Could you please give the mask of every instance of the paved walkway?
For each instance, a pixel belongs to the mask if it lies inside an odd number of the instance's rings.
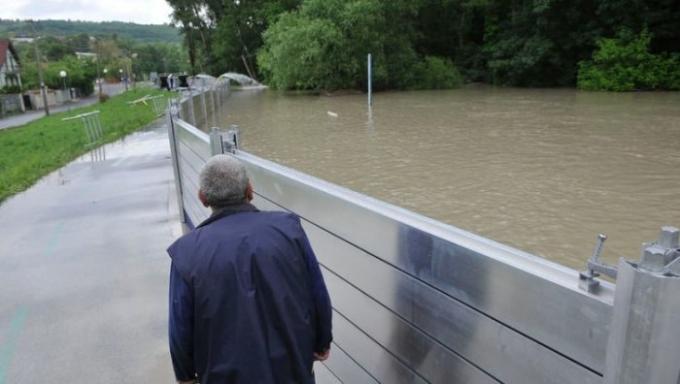
[[[174,383],[167,344],[167,279],[169,263],[165,248],[180,235],[167,133],[160,123],[90,153],[46,177],[33,187],[0,205],[0,365],[0,384],[87,383]]]
[[[32,110],[25,113],[14,115],[0,119],[0,130],[26,124],[32,121],[36,120],[45,116],[44,110]],[[95,93],[91,96],[79,99],[78,101],[58,106],[50,107],[50,113],[56,113],[94,104],[98,102],[98,89],[95,85]],[[124,84],[105,84],[103,87],[103,93],[113,96],[122,93],[125,89]]]

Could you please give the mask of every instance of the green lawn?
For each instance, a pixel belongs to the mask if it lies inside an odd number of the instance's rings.
[[[104,136],[100,144],[113,141],[148,124],[157,118],[152,109],[151,103],[130,105],[126,103],[148,94],[155,95],[164,93],[162,91],[146,88],[139,88],[111,98],[107,102],[55,114],[32,122],[25,125],[0,131],[0,203],[12,195],[28,188],[43,176],[60,167],[91,149],[84,129],[80,119],[66,121],[62,121],[63,118],[99,109]]]

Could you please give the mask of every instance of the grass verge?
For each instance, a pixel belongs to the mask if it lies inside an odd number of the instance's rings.
[[[111,98],[105,102],[51,115],[18,127],[0,130],[0,203],[12,195],[25,190],[42,177],[92,149],[88,144],[88,140],[82,123],[79,119],[62,121],[63,118],[99,109],[104,136],[99,145],[113,141],[145,126],[157,118],[151,106],[141,103],[133,105],[126,103],[148,94],[155,95],[164,93],[158,90],[147,88],[139,88]]]

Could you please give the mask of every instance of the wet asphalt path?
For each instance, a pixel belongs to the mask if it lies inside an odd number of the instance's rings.
[[[5,201],[0,208],[0,384],[65,383],[172,383],[173,379],[167,344],[167,278],[169,261],[164,248],[180,234],[169,148],[166,130],[157,125],[88,154],[51,174],[27,191]]]

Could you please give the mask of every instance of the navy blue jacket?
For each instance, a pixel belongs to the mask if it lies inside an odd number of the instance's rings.
[[[177,380],[189,380],[197,376],[203,384],[264,384],[313,383],[313,353],[328,350],[331,340],[331,305],[318,263],[297,216],[281,212],[260,212],[249,203],[230,207],[212,216],[191,232],[177,240],[168,249],[171,258],[169,332],[171,354]]]

